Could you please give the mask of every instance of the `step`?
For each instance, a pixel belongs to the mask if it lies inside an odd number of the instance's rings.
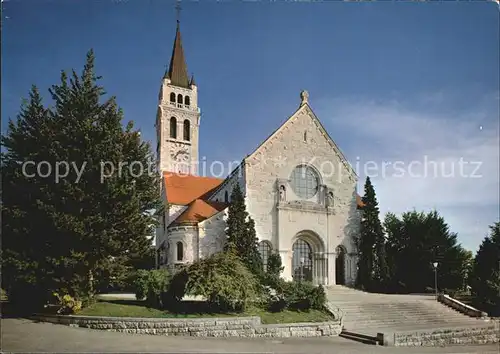
[[[352,340],[366,344],[374,345],[378,345],[379,343],[376,337],[363,334],[355,332],[343,330],[340,334],[339,336],[348,339]]]
[[[358,318],[373,317],[391,317],[389,316],[398,317],[418,318],[421,317],[435,317],[438,315],[435,313],[417,313],[399,312],[395,312],[377,313],[365,311],[366,312],[353,312],[342,310],[345,316],[350,316]],[[441,313],[440,315],[443,317],[452,318],[462,318],[466,320],[472,320],[476,321],[479,319],[477,318],[465,316],[459,313],[445,314]]]
[[[402,331],[407,331],[420,330],[432,328],[446,328],[450,327],[457,328],[471,328],[476,326],[472,324],[467,324],[454,322],[447,322],[411,323],[404,324],[396,322],[377,322],[355,323],[344,323],[344,329],[354,331],[366,330],[367,333],[375,333],[381,331],[384,329],[392,328],[393,330]]]

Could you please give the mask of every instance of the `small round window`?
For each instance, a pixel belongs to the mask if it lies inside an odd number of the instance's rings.
[[[296,167],[292,173],[291,180],[291,186],[295,194],[299,197],[305,199],[309,199],[316,195],[318,191],[319,181],[318,176],[316,172],[311,166],[301,165]]]

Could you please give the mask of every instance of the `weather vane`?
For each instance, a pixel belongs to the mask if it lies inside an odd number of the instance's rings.
[[[180,10],[181,12],[180,0],[177,0],[176,3],[175,10],[176,8],[177,16],[177,23],[181,22],[180,21]]]

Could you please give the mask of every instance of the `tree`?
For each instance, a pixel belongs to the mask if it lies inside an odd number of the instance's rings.
[[[438,285],[439,289],[457,290],[463,287],[463,278],[468,266],[468,252],[457,243],[457,234],[451,232],[445,220],[435,211],[427,213],[412,211],[401,214],[401,219],[390,213],[385,218],[384,225],[387,235],[387,241],[386,246],[393,290],[408,292],[423,292],[430,289],[434,289],[434,272],[433,263],[438,262]]]
[[[387,284],[389,273],[386,260],[385,243],[384,232],[379,217],[379,213],[378,202],[376,198],[375,191],[368,176],[365,183],[365,193],[362,199],[364,206],[362,210],[362,217],[360,235],[358,248],[360,253],[358,276],[358,285],[364,288],[381,290]]]
[[[277,253],[273,253],[269,256],[267,266],[267,272],[266,272],[268,275],[279,279],[281,274],[284,269],[282,265],[281,256]]]
[[[280,283],[282,283],[281,274],[284,269],[282,265],[281,256],[277,253],[272,253],[268,259],[267,268],[263,279],[263,283],[268,286],[274,289],[278,288]]]
[[[258,248],[258,239],[256,235],[254,220],[248,214],[246,210],[245,202],[243,194],[238,183],[236,184],[231,195],[231,202],[229,206],[226,233],[227,237],[226,250],[234,250],[235,254],[239,257],[252,273],[261,278],[263,271],[263,266],[261,257]]]
[[[478,250],[474,261],[471,282],[472,291],[476,295],[478,303],[486,308],[493,315],[500,314],[500,226],[500,222],[497,222],[490,226],[490,235],[485,237]]]
[[[81,77],[73,71],[70,80],[65,72],[61,73],[60,83],[49,90],[53,101],[52,107],[46,108],[36,87],[31,90],[29,102],[23,105],[16,121],[9,121],[9,130],[1,139],[6,151],[2,155],[2,177],[4,184],[2,200],[4,254],[3,261],[3,279],[9,291],[16,294],[22,302],[24,297],[32,303],[33,297],[46,301],[52,292],[65,293],[81,298],[92,298],[101,283],[124,277],[129,270],[131,260],[150,252],[151,243],[146,236],[152,234],[157,219],[151,211],[161,209],[158,175],[148,168],[154,164],[150,145],[142,141],[132,122],[122,127],[123,114],[113,97],[101,102],[105,91],[96,83],[100,78],[94,74],[94,55],[92,49],[88,55]]]

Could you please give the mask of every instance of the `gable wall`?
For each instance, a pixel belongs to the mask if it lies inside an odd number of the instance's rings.
[[[341,159],[327,139],[321,132],[319,127],[308,114],[312,114],[307,106],[299,111],[272,137],[259,148],[256,153],[246,159],[247,164],[246,168],[247,208],[251,216],[255,219],[257,236],[261,239],[271,241],[275,248],[278,243],[278,221],[276,205],[278,201],[277,179],[289,179],[294,167],[305,162],[312,164],[321,174],[322,183],[333,189],[335,197],[334,215],[329,216],[329,222],[322,220],[325,226],[321,227],[322,237],[329,237],[330,249],[343,242],[350,252],[351,241],[343,239],[345,235],[350,236],[357,233],[357,218],[355,194],[356,180],[343,164]],[[289,223],[295,223],[294,229],[313,229],[320,221],[317,216],[298,217]],[[294,234],[279,235],[281,239],[287,239],[288,243],[280,242],[281,246],[291,251],[291,240]],[[288,185],[286,193],[286,200],[298,199]],[[321,202],[319,195],[309,200],[316,203]],[[307,132],[307,142],[304,141],[304,132]],[[328,230],[324,230],[328,224]]]

